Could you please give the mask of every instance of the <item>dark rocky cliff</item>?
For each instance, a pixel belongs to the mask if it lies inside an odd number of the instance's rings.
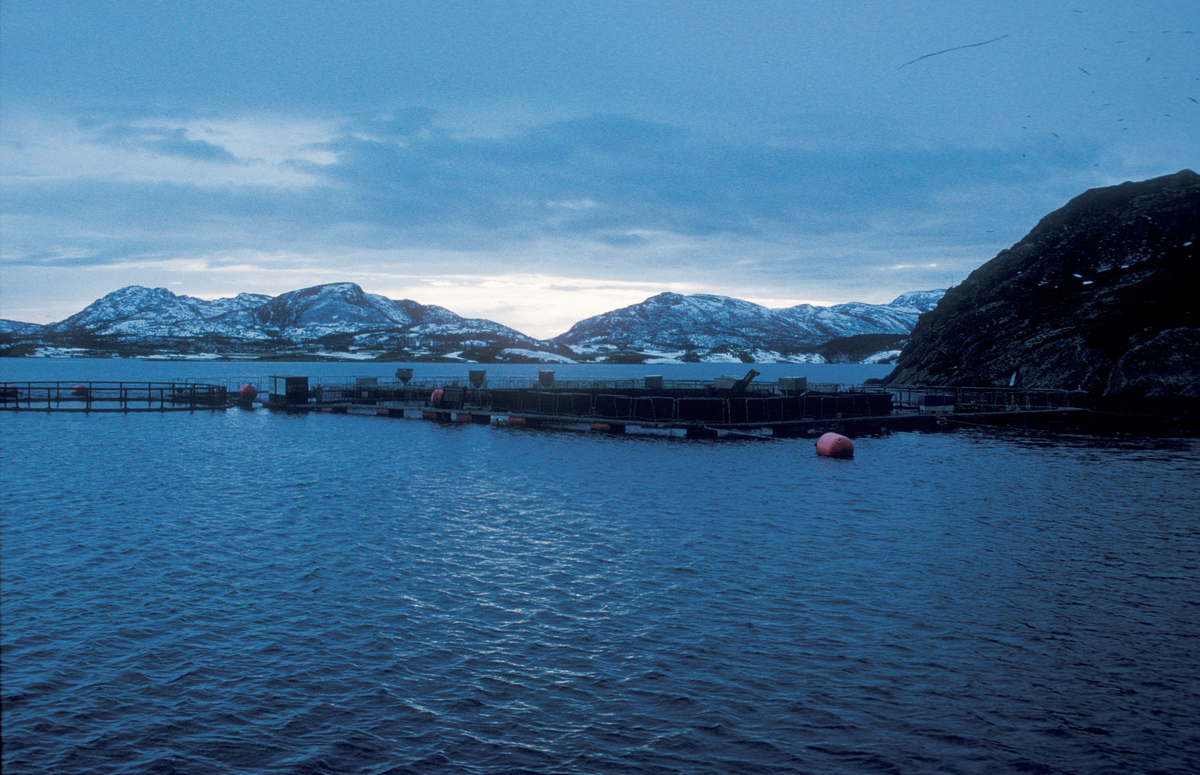
[[[1099,395],[1128,398],[1200,398],[1200,316],[1196,315],[1200,288],[1196,245],[1200,228],[1200,176],[1188,169],[1172,175],[1088,191],[1046,217],[1020,242],[977,269],[960,285],[949,290],[935,309],[921,316],[886,383],[894,385],[1013,386],[1028,388],[1084,389]]]

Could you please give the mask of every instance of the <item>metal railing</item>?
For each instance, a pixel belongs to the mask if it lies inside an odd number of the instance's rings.
[[[1075,390],[922,386],[911,388],[888,388],[894,396],[897,408],[917,411],[965,413],[974,412],[1007,412],[1089,408],[1090,396],[1086,391]]]
[[[791,396],[767,393],[722,394],[705,390],[684,391],[668,394],[650,390],[628,392],[519,389],[497,390],[491,392],[490,410],[521,415],[635,423],[739,425],[758,425],[840,417],[888,416],[892,411],[892,395],[885,391],[849,391],[821,393],[809,391]]]
[[[132,411],[224,408],[228,403],[228,392],[225,387],[217,385],[170,382],[134,382],[60,381],[56,382],[11,382],[0,385],[0,409],[58,411]]]

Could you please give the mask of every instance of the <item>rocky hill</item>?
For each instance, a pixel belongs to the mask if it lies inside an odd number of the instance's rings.
[[[23,335],[36,334],[42,331],[44,327],[40,325],[4,319],[0,319],[0,334],[15,335]]]
[[[140,350],[249,354],[294,349],[306,353],[370,351],[392,353],[394,357],[418,358],[471,348],[518,348],[531,351],[561,349],[489,320],[463,318],[443,308],[369,294],[353,283],[333,283],[286,293],[276,297],[242,293],[233,298],[210,301],[172,294],[168,289],[130,286],[106,295],[75,315],[34,332],[38,340],[59,346],[119,351]]]
[[[1200,398],[1200,319],[1197,312],[1200,276],[1196,245],[1200,228],[1200,176],[1186,169],[1170,176],[1087,191],[1041,220],[1025,238],[976,270],[959,286],[949,289],[936,309],[919,319],[887,382],[893,385],[1015,386],[1029,388],[1084,389],[1099,395],[1135,398]]]
[[[230,314],[254,308],[267,302],[272,297],[254,294],[240,294],[235,298],[211,301],[185,296],[178,296],[166,289],[129,286],[106,295],[76,314],[42,329],[42,336],[54,338],[86,337],[108,339],[114,342],[139,342],[148,346],[204,337],[222,337],[232,340],[269,338],[260,332],[237,330],[226,325],[222,319]]]
[[[552,341],[565,345],[580,355],[617,349],[710,359],[720,353],[747,354],[757,360],[813,359],[817,348],[833,339],[869,334],[909,334],[921,313],[935,306],[944,291],[927,291],[906,294],[887,305],[851,303],[826,307],[803,305],[775,310],[753,303],[724,296],[662,293],[643,302],[583,320]]]

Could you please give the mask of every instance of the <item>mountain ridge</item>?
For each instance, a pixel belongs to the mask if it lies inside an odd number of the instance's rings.
[[[826,307],[805,304],[783,309],[774,309],[739,299],[703,294],[685,296],[673,293],[661,293],[637,304],[585,319],[554,339],[580,353],[611,347],[672,352],[724,347],[746,350],[767,350],[779,353],[806,352],[833,339],[868,334],[906,334],[911,331],[921,313],[932,307],[943,291],[905,293],[896,300],[921,306],[876,305],[854,302]]]
[[[824,308],[807,305],[775,310],[733,297],[663,293],[636,304],[581,321],[564,334],[543,341],[488,319],[464,318],[442,307],[368,293],[353,282],[340,282],[308,287],[274,297],[245,293],[212,301],[177,295],[165,288],[128,286],[109,293],[68,318],[43,326],[6,320],[0,327],[0,350],[41,345],[88,350],[155,351],[243,356],[285,351],[318,356],[371,352],[386,359],[446,359],[500,361],[613,361],[645,359],[728,360],[822,360],[814,348],[836,338],[864,334],[908,334],[921,313],[934,305],[944,291],[920,291],[903,295],[890,305],[873,305],[856,302]]]

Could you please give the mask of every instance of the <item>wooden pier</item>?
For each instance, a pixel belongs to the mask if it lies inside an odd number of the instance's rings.
[[[230,406],[228,390],[224,386],[189,382],[11,382],[0,385],[0,410],[48,412],[83,412],[88,413],[117,412],[121,413],[210,410],[226,409]]]

